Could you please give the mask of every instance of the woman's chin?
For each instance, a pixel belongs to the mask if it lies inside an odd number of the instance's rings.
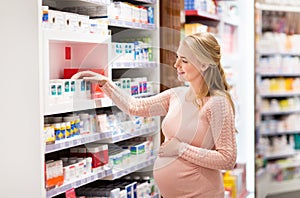
[[[187,81],[182,75],[178,75],[178,80],[182,82],[186,82]]]

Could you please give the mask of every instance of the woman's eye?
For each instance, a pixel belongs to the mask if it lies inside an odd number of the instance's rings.
[[[188,61],[186,60],[182,60],[183,63],[188,63]]]

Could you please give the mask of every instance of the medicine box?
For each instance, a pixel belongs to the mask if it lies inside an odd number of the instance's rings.
[[[75,74],[81,71],[90,71],[104,75],[105,72],[104,69],[92,68],[64,68],[64,77],[65,79],[69,79]]]

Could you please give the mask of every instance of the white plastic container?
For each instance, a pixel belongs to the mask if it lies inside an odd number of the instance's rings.
[[[86,172],[87,174],[91,174],[92,172],[92,158],[91,157],[87,157],[86,160]]]
[[[79,114],[80,120],[80,134],[85,134],[90,132],[90,127],[89,114],[85,113],[81,113],[83,114]]]

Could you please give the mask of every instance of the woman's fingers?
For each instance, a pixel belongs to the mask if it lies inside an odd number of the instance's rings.
[[[98,83],[99,81],[99,79],[95,77],[83,77],[84,80],[94,83]]]
[[[79,72],[75,74],[70,78],[76,80],[80,78],[81,76],[81,72]]]
[[[76,79],[74,80],[86,77],[92,77],[100,74],[90,71],[82,71],[80,72],[79,72],[75,74],[70,78],[72,79]]]

